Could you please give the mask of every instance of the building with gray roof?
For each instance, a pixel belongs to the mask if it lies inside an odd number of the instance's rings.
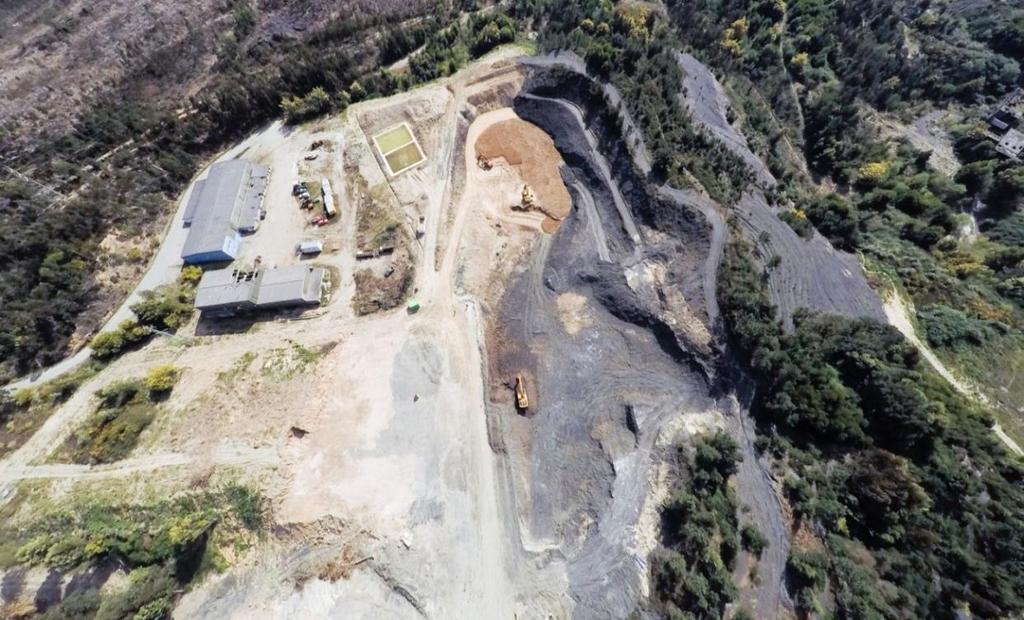
[[[204,274],[196,290],[195,306],[197,310],[225,315],[248,311],[287,307],[318,305],[321,299],[325,273],[325,268],[301,265],[247,272],[230,269],[209,271]]]
[[[212,165],[206,178],[195,184],[184,214],[184,223],[190,228],[182,253],[182,259],[187,264],[193,264],[233,260],[237,254],[241,243],[241,233],[256,231],[263,214],[263,200],[269,176],[269,169],[243,160],[231,160]]]

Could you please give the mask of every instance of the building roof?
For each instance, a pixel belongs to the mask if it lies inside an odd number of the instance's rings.
[[[253,278],[245,274],[232,269],[224,269],[205,272],[196,289],[195,307],[199,309],[252,304],[254,291]]]
[[[239,228],[254,230],[259,220],[259,212],[268,172],[266,167],[254,165],[243,160],[231,160],[212,165],[204,182],[196,185],[186,210],[186,221],[192,222],[182,255],[184,257],[223,250],[226,238],[235,236]]]
[[[199,198],[206,181],[205,179],[201,179],[194,184],[184,215],[184,224],[190,225],[194,217],[199,202]]]
[[[261,270],[257,272],[243,272],[232,269],[206,271],[196,289],[195,307],[200,310],[231,309],[256,309],[266,307],[315,304],[320,302],[324,271],[322,267],[298,265],[282,268]]]
[[[314,303],[320,300],[320,290],[323,277],[323,269],[311,266],[298,265],[287,267],[262,271],[257,281],[256,306],[297,303]]]

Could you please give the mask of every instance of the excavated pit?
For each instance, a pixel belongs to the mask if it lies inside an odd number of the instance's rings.
[[[555,550],[546,560],[564,562],[576,618],[622,618],[635,611],[645,595],[648,556],[658,535],[642,517],[651,511],[652,481],[670,446],[666,439],[685,427],[696,428],[718,418],[716,400],[709,395],[709,344],[696,336],[696,326],[674,323],[672,317],[683,313],[707,332],[702,270],[709,251],[709,230],[699,214],[652,195],[621,150],[594,147],[615,142],[598,110],[590,111],[588,82],[537,72],[514,102],[516,114],[550,134],[565,163],[562,174],[573,200],[573,210],[554,235],[537,238],[531,260],[509,285],[491,329],[500,329],[499,345],[489,352],[493,394],[499,393],[507,378],[523,372],[532,387],[531,408],[526,417],[515,414],[507,397],[490,402],[488,415],[497,420],[502,444],[515,471],[525,472],[515,492],[524,548]],[[669,290],[683,295],[673,303],[666,298]],[[580,319],[567,324],[567,312]]]

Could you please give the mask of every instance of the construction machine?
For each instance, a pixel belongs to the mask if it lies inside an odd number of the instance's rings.
[[[521,199],[523,209],[529,209],[533,206],[535,201],[535,197],[533,192],[529,185],[524,185],[522,192],[522,201]]]
[[[529,407],[529,403],[526,385],[523,376],[517,373],[515,383],[516,406],[521,411],[526,411]]]

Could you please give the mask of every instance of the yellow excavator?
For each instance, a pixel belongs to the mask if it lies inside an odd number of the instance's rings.
[[[524,210],[530,209],[534,205],[535,199],[534,194],[532,190],[527,184],[523,186],[522,194],[521,205]]]
[[[515,384],[516,405],[519,410],[524,411],[529,408],[529,403],[525,380],[521,374],[517,374]]]

